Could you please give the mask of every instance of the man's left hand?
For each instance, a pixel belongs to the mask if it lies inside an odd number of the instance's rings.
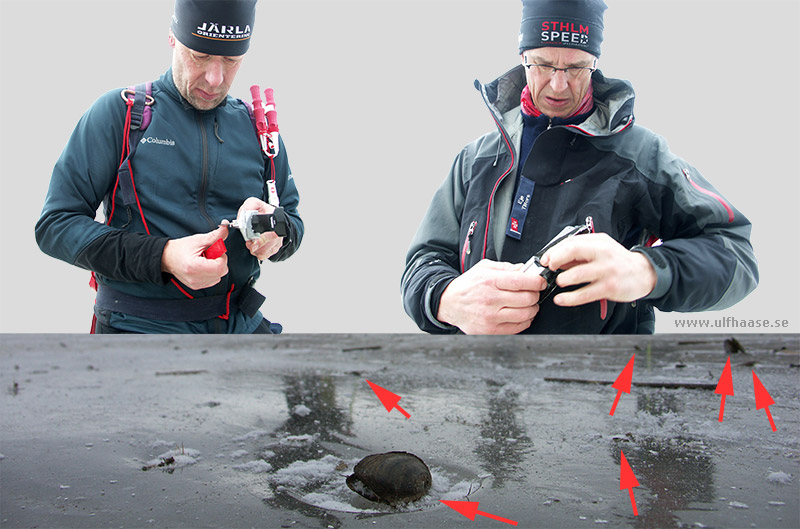
[[[554,246],[543,255],[541,263],[552,270],[562,269],[555,282],[562,287],[585,284],[586,285],[573,291],[560,293],[552,299],[557,306],[577,306],[599,300],[606,299],[617,302],[632,302],[649,294],[655,287],[657,279],[656,273],[650,262],[643,254],[628,250],[615,240],[605,233],[593,233],[570,238]]]
[[[250,253],[261,261],[265,260],[276,254],[282,246],[284,238],[279,236],[274,232],[264,232],[258,239],[254,239],[246,242],[246,247],[249,249]],[[275,207],[255,197],[250,197],[244,201],[236,216],[240,218],[245,210],[257,210],[259,214],[271,214],[275,212]]]

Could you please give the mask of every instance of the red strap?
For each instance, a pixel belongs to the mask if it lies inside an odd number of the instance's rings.
[[[600,299],[600,314],[601,320],[605,320],[607,316],[608,304],[608,299]],[[586,222],[590,225],[591,233],[595,233],[595,228],[593,220],[591,216],[586,217]]]
[[[217,317],[221,318],[219,319],[227,320],[229,319],[230,311],[230,301],[231,295],[234,289],[235,284],[231,284],[230,290],[228,292],[226,300],[226,313]]]
[[[190,299],[194,299],[194,297],[190,294],[183,288],[181,286],[175,278],[173,278],[175,277],[171,278],[171,282],[187,297]]]

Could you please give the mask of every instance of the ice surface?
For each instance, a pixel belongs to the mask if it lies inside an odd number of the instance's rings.
[[[0,464],[3,480],[15,494],[0,494],[4,523],[10,527],[230,526],[234,514],[237,526],[366,528],[491,527],[492,520],[469,521],[441,504],[439,499],[480,501],[482,510],[516,520],[525,527],[799,527],[797,506],[800,451],[797,370],[783,367],[795,358],[777,358],[771,344],[755,354],[761,376],[782,414],[775,434],[761,409],[756,411],[746,390],[726,402],[724,422],[719,422],[720,398],[711,391],[638,387],[622,396],[615,416],[608,415],[616,391],[609,385],[551,383],[542,379],[549,375],[612,380],[637,349],[635,379],[676,378],[691,370],[691,380],[717,381],[725,358],[718,343],[709,354],[694,353],[674,338],[647,337],[654,342],[652,359],[644,351],[648,344],[631,341],[623,352],[591,337],[582,345],[554,340],[496,342],[477,338],[462,342],[436,342],[433,337],[365,337],[350,345],[311,336],[277,339],[262,356],[263,343],[234,345],[215,339],[115,342],[115,356],[107,355],[107,343],[60,337],[76,355],[53,355],[61,346],[50,338],[38,336],[30,348],[19,346],[0,356],[0,373],[28,382],[18,395],[0,394],[7,427],[0,429],[0,444],[8,455]],[[393,450],[413,451],[424,458],[434,477],[430,493],[419,501],[395,508],[367,500],[349,489],[344,481],[363,456]],[[363,378],[379,375],[405,400],[411,419],[382,408]],[[635,491],[639,517],[633,517],[627,493],[618,491],[619,457],[623,449],[642,486]],[[202,385],[193,377],[154,377],[155,371],[206,369]],[[733,366],[735,386],[747,389],[753,378],[749,366]],[[158,464],[171,457],[170,465],[144,473],[130,462]],[[377,344],[382,347],[342,354],[342,347]],[[541,347],[559,348],[540,361]],[[666,369],[680,361],[688,366],[680,370]],[[170,473],[176,466],[188,466],[188,471]],[[220,406],[199,405],[213,398]]]

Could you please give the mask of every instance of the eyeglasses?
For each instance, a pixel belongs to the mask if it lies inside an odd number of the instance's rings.
[[[524,66],[540,77],[551,77],[555,76],[556,72],[563,71],[569,79],[577,79],[586,75],[586,71],[592,73],[596,70],[596,59],[591,67],[575,67],[559,68],[546,64],[538,64],[534,63],[530,64],[524,64]]]

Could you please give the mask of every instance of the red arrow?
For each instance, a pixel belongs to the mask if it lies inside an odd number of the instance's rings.
[[[721,403],[719,417],[719,422],[722,422],[724,413],[725,401],[727,395],[734,396],[730,357],[728,357],[727,361],[715,390],[715,394],[721,394]]]
[[[634,516],[638,516],[638,512],[634,497],[634,493],[633,488],[640,485],[625,457],[623,452],[620,452],[621,457],[620,466],[620,490],[629,489],[630,497],[633,510]]]
[[[398,403],[401,399],[401,397],[367,380],[366,380],[381,402],[388,412],[395,408],[408,419],[410,418],[410,414],[400,407]]]
[[[515,521],[478,510],[479,502],[461,501],[453,501],[439,500],[443,503],[471,520],[475,520],[476,515],[479,515],[516,526],[519,524]]]
[[[626,366],[612,385],[612,387],[618,390],[615,400],[610,411],[610,415],[613,416],[622,392],[630,394],[631,390],[633,368],[635,359],[635,353],[631,358]]]
[[[753,370],[752,372],[753,376],[753,383],[756,405],[756,410],[764,408],[773,432],[777,430],[776,429],[769,407],[775,403]]]

